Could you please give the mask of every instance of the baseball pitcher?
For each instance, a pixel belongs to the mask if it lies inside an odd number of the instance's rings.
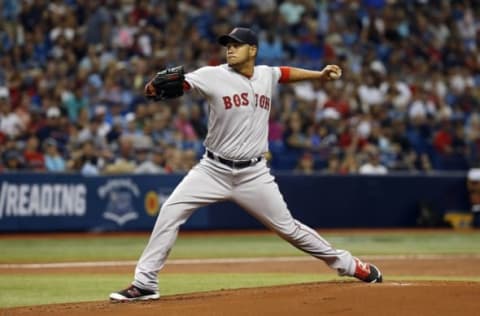
[[[145,95],[154,100],[160,100],[179,97],[186,91],[196,91],[206,98],[209,104],[208,132],[205,141],[206,152],[201,160],[184,178],[161,208],[149,241],[136,267],[134,280],[128,288],[111,294],[110,299],[114,301],[130,301],[156,299],[160,297],[157,278],[177,237],[179,229],[197,208],[216,202],[226,200],[234,201],[262,223],[294,246],[323,261],[341,275],[352,276],[362,281],[371,283],[382,282],[382,274],[376,266],[359,260],[346,250],[335,249],[314,230],[293,218],[263,156],[268,150],[268,123],[273,90],[276,84],[312,80],[328,81],[338,79],[341,75],[341,69],[336,65],[327,65],[322,71],[313,71],[299,68],[285,67],[256,66],[255,61],[258,50],[258,37],[250,29],[237,27],[227,35],[219,36],[218,43],[226,47],[226,64],[201,68],[185,75],[182,67],[170,68],[157,73],[145,88]]]

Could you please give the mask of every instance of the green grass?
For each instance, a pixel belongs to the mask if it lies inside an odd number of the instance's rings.
[[[130,236],[132,237],[105,238],[99,237],[55,239],[43,238],[13,239],[0,239],[0,263],[23,262],[46,262],[122,260],[137,260],[147,242],[148,236]],[[400,254],[480,254],[480,233],[472,233],[466,234],[453,232],[411,233],[400,234],[396,233],[354,234],[323,234],[336,248],[345,249],[359,255]],[[172,251],[171,258],[217,258],[299,256],[304,254],[275,235],[258,234],[245,236],[237,235],[194,236],[188,235],[180,237]]]
[[[382,255],[395,254],[399,255],[408,254],[480,254],[480,233],[464,234],[453,232],[442,232],[426,234],[422,233],[367,235],[363,236],[333,236],[329,240],[339,248],[343,247],[355,253],[375,255]]]

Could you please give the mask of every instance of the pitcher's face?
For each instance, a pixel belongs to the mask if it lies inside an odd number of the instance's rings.
[[[231,42],[226,45],[226,59],[229,66],[233,66],[242,64],[250,60],[255,58],[256,48],[257,47],[246,44]]]

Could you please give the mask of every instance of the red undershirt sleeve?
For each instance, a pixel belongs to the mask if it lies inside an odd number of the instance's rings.
[[[281,75],[278,81],[280,83],[285,83],[289,82],[290,76],[290,67],[284,66],[280,66]]]

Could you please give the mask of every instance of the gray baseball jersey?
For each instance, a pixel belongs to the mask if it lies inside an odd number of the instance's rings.
[[[185,177],[162,206],[150,239],[137,265],[133,285],[143,289],[158,291],[157,274],[163,267],[170,251],[176,239],[179,228],[197,208],[220,201],[229,200],[235,202],[266,226],[296,247],[320,259],[343,275],[354,275],[356,266],[355,259],[348,251],[335,249],[315,231],[293,218],[274,179],[264,159],[260,160],[252,159],[267,152],[268,121],[272,96],[275,86],[284,75],[283,69],[278,67],[256,66],[252,77],[248,78],[237,73],[226,65],[213,67],[204,67],[186,75],[186,81],[192,89],[202,94],[209,102],[209,125],[205,146],[216,155],[206,155]],[[247,162],[240,167],[227,163],[231,160]]]
[[[268,151],[268,123],[272,94],[281,76],[280,67],[256,66],[252,77],[248,78],[238,73],[225,64],[220,66],[210,67],[204,67],[186,75],[186,80],[192,88],[207,98],[209,105],[209,116],[208,133],[205,140],[205,146],[215,153],[223,157],[234,160],[244,160],[259,156]]]

